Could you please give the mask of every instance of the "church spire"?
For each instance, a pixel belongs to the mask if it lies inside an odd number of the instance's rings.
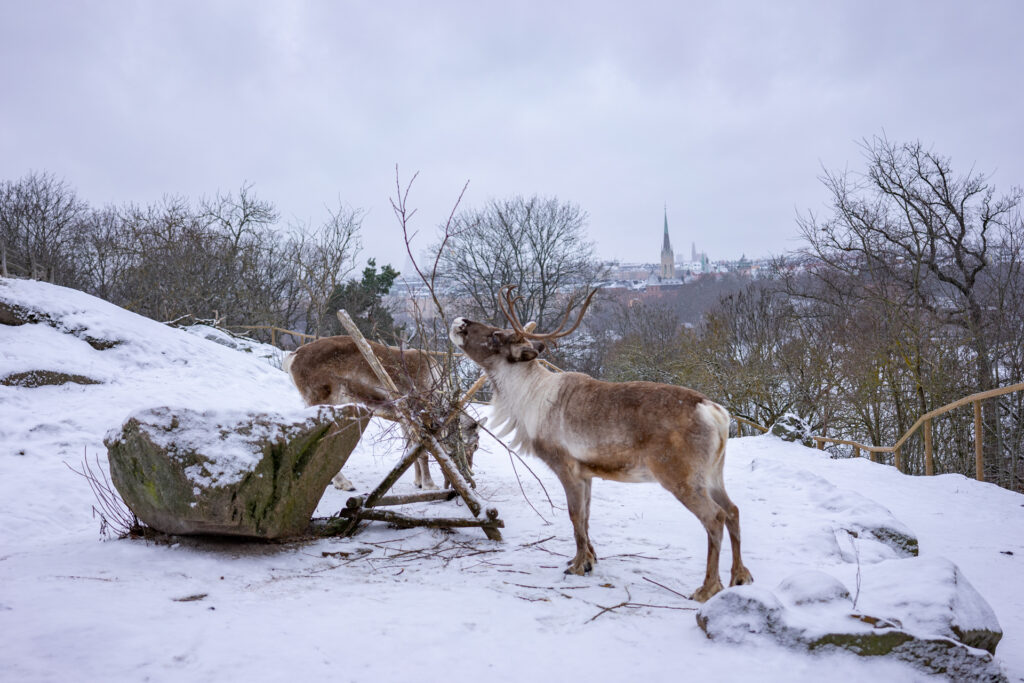
[[[667,205],[666,203],[664,218],[664,228],[663,245],[661,253],[661,279],[671,279],[675,277],[674,253],[672,249],[668,232],[667,213]]]
[[[664,230],[663,247],[662,252],[671,251],[671,247],[668,230],[667,215],[667,203],[665,207],[664,222]]]

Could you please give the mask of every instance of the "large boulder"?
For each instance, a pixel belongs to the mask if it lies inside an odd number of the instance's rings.
[[[339,406],[318,406],[287,415],[220,411],[200,412],[188,409],[155,408],[136,413],[106,437],[112,481],[128,507],[142,522],[164,533],[226,535],[278,539],[306,534],[311,517],[330,479],[342,468],[369,421],[369,411],[357,405]]]
[[[841,648],[859,655],[897,658],[929,673],[945,673],[957,680],[986,681],[1006,681],[1000,667],[992,656],[1002,633],[992,609],[963,576],[959,569],[946,559],[912,559],[888,561],[862,567],[861,587],[852,595],[845,583],[821,571],[807,571],[785,578],[773,592],[758,586],[739,586],[720,592],[700,608],[696,621],[711,639],[737,643],[765,638],[785,647],[814,651]]]

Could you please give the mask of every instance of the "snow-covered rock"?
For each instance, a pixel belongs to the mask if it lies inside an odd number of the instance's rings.
[[[870,563],[918,555],[918,541],[914,532],[899,520],[885,507],[857,492],[841,488],[806,470],[793,468],[782,462],[754,460],[753,471],[767,482],[785,481],[789,489],[777,492],[787,497],[804,499],[824,513],[818,518],[825,522],[813,537],[808,537],[805,530],[799,538],[793,539],[793,545],[813,546],[842,562],[853,563]],[[775,439],[770,436],[760,438]]]
[[[1003,633],[993,611],[952,562],[942,558],[927,559],[915,558],[883,562],[863,567],[853,595],[844,583],[825,572],[809,570],[786,577],[773,592],[759,586],[738,586],[722,592],[703,605],[696,616],[698,624],[712,640],[734,643],[745,643],[767,639],[788,648],[814,650],[841,648],[865,657],[892,657],[930,672],[951,674],[956,680],[1006,680],[992,656]]]
[[[787,413],[782,416],[770,427],[769,432],[774,435],[786,441],[797,442],[809,447],[814,446],[815,442],[812,437],[813,431],[810,425],[804,418],[794,413]]]
[[[902,622],[904,628],[912,632],[941,635],[993,653],[1003,634],[998,621],[991,607],[954,563],[942,557],[884,562],[863,568],[861,592],[857,607],[866,613],[894,616]]]
[[[120,430],[111,431],[106,437],[112,481],[128,507],[147,525],[169,534],[212,534],[278,539],[303,535],[328,483],[345,463],[369,421],[369,411],[357,405],[313,407],[290,415],[161,408],[143,410],[128,418]]]

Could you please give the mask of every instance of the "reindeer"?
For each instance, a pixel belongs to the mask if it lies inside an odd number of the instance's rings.
[[[574,325],[567,329],[571,305],[557,330],[546,333],[528,333],[514,313],[513,286],[505,286],[498,302],[513,329],[503,329],[457,317],[450,327],[450,340],[483,369],[493,384],[493,419],[506,426],[500,436],[513,434],[511,447],[533,453],[552,469],[564,487],[577,550],[565,573],[580,575],[590,572],[597,559],[588,532],[592,477],[625,482],[659,482],[698,518],[707,532],[708,548],[705,582],[691,597],[702,603],[723,589],[719,576],[719,558],[724,526],[728,528],[732,549],[731,585],[749,584],[754,580],[741,560],[739,510],[726,493],[723,481],[723,468],[730,417],[726,410],[696,391],[684,387],[645,382],[608,383],[577,372],[553,373],[536,360],[547,345],[576,331],[596,291],[587,296]]]
[[[340,335],[315,340],[286,355],[282,367],[288,372],[307,406],[321,404],[360,403],[379,415],[399,422],[408,445],[415,444],[419,438],[418,429],[399,419],[394,407],[394,399],[381,384],[350,336]],[[402,392],[412,404],[414,414],[426,407],[432,390],[438,382],[440,373],[436,360],[426,352],[413,349],[401,349],[369,341],[372,350]],[[415,486],[425,489],[437,489],[430,475],[427,455],[423,454],[415,464]],[[464,413],[460,413],[458,425],[468,443],[474,445],[478,423]],[[337,489],[350,490],[355,488],[340,471],[332,482]],[[467,459],[471,467],[472,450],[467,447]]]

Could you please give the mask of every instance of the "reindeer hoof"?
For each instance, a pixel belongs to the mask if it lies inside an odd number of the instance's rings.
[[[354,491],[356,487],[345,477],[339,473],[332,480],[333,486],[337,489],[347,491]]]
[[[717,580],[713,586],[703,586],[692,594],[691,599],[697,602],[704,603],[719,592],[723,590],[723,585]]]
[[[583,576],[591,572],[593,568],[593,563],[589,560],[581,562],[574,561],[570,563],[564,573],[568,575],[576,575]]]
[[[740,585],[748,585],[753,583],[754,581],[749,571],[744,567],[741,571],[734,573],[730,582],[730,587]]]

